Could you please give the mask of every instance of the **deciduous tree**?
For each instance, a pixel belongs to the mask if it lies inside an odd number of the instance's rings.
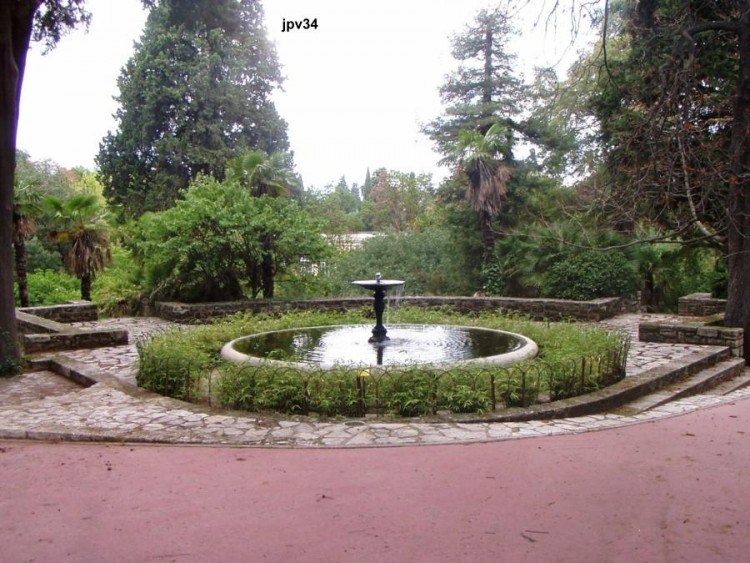
[[[745,357],[750,356],[750,0],[706,2],[701,1],[639,0],[625,14],[626,50],[623,56],[605,60],[603,89],[595,101],[607,154],[607,173],[601,184],[614,212],[626,217],[631,225],[643,216],[682,238],[706,238],[727,251],[728,281],[727,325],[745,328]]]
[[[32,38],[46,41],[50,47],[57,43],[65,30],[87,21],[89,16],[83,8],[84,0],[7,0],[0,3],[0,373],[15,371],[20,364],[20,349],[17,336],[13,287],[13,202],[16,143],[20,99],[28,49]]]

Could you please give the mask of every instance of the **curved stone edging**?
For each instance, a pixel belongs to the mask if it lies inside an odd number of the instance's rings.
[[[508,365],[536,357],[538,353],[538,346],[535,341],[523,335],[507,331],[482,327],[474,327],[455,325],[439,325],[454,328],[461,328],[507,334],[512,336],[523,342],[522,346],[516,350],[506,353],[467,360],[451,362],[445,362],[444,366],[484,362],[503,366]],[[316,369],[315,365],[303,363],[261,358],[238,352],[234,346],[237,342],[250,337],[257,337],[278,332],[291,332],[299,329],[292,328],[273,331],[268,331],[240,337],[232,340],[223,346],[220,353],[221,357],[230,361],[255,365],[264,365],[295,368],[301,370],[307,370]],[[300,329],[311,329],[344,327],[348,325],[327,325],[323,326],[300,327]],[[406,326],[404,327],[419,326],[414,324],[408,324],[402,325],[396,324],[391,327]],[[321,365],[322,369],[330,369],[332,365]]]
[[[646,371],[638,375],[629,376],[606,388],[588,394],[544,404],[533,405],[526,408],[514,407],[483,415],[465,414],[435,415],[430,417],[406,418],[384,417],[376,420],[386,423],[396,421],[400,422],[443,423],[450,422],[470,424],[516,422],[585,416],[615,409],[674,382],[704,369],[720,360],[730,356],[727,348],[706,346],[679,360]],[[40,361],[39,365],[87,386],[102,384],[114,388],[135,398],[159,398],[172,402],[176,407],[203,412],[231,412],[185,402],[148,391],[112,376],[94,371],[88,365],[60,356]],[[282,420],[286,418],[298,420],[305,417],[275,415],[271,417]],[[258,413],[242,413],[247,416],[258,416]],[[354,418],[353,422],[364,423],[363,419]]]

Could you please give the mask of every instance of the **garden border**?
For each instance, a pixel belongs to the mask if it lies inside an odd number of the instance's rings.
[[[442,297],[404,296],[399,301],[416,307],[438,309],[449,305],[459,313],[487,311],[519,313],[537,320],[570,320],[596,322],[603,320],[632,309],[632,303],[620,297],[601,298],[588,301],[577,301],[557,299],[537,299],[498,297]],[[163,319],[178,323],[202,323],[214,318],[241,312],[249,312],[255,314],[270,310],[346,310],[370,305],[372,298],[339,298],[289,301],[269,300],[253,300],[207,303],[160,302],[154,303],[154,313]]]

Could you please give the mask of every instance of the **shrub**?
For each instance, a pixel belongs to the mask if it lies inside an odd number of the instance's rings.
[[[203,382],[210,376],[210,372],[220,361],[195,344],[194,337],[180,331],[169,331],[147,343],[137,342],[139,358],[136,380],[138,385],[154,392],[183,400],[198,400],[204,398],[201,391]]]
[[[589,300],[602,297],[623,296],[631,294],[638,289],[638,281],[636,272],[632,265],[622,253],[611,251],[589,251],[567,257],[553,265],[545,275],[542,289],[544,296],[563,299],[582,300]]]
[[[357,381],[358,375],[354,370],[343,371],[333,370],[328,373],[318,373],[316,377],[310,381],[311,410],[326,416],[356,416],[360,414],[360,399],[359,390],[361,385],[366,385],[363,381]]]
[[[80,299],[81,295],[80,280],[66,273],[52,270],[44,270],[28,274],[29,302],[30,306],[42,306],[62,304],[72,300]],[[16,305],[20,306],[18,299]]]
[[[92,297],[99,307],[100,313],[104,315],[132,314],[136,311],[142,295],[142,289],[140,283],[140,271],[130,251],[117,245],[112,248],[113,264],[106,271],[96,277],[92,290]]]
[[[221,406],[255,411],[266,410],[290,413],[314,412],[326,416],[353,416],[380,410],[403,416],[427,416],[446,408],[456,413],[492,411],[497,400],[509,406],[529,406],[543,393],[554,399],[582,393],[614,382],[624,376],[624,360],[627,350],[627,339],[621,334],[569,323],[543,323],[492,314],[461,314],[405,307],[398,312],[398,322],[469,325],[502,329],[525,334],[539,345],[541,357],[507,367],[479,363],[445,367],[424,365],[384,366],[365,370],[352,366],[341,366],[331,370],[305,370],[267,364],[257,366],[227,363],[220,359],[218,352],[226,342],[243,335],[285,328],[360,323],[364,321],[362,310],[339,313],[312,311],[257,315],[240,314],[209,325],[157,336],[151,343],[139,345],[138,384],[148,389],[187,400],[213,399]]]
[[[302,257],[314,262],[327,256],[328,246],[321,237],[317,221],[301,209],[296,201],[284,198],[253,197],[247,189],[228,182],[220,183],[209,177],[200,178],[184,193],[184,197],[172,208],[159,213],[148,213],[140,218],[134,244],[138,255],[144,265],[144,285],[152,297],[192,302],[240,299],[247,293],[254,298],[262,291],[264,296],[273,296],[275,279],[298,266]]]
[[[45,270],[57,271],[62,269],[63,265],[61,254],[54,250],[49,249],[39,237],[35,236],[27,240],[25,243],[27,255],[27,272],[32,273]]]
[[[491,411],[494,407],[492,398],[494,394],[492,387],[493,374],[494,370],[490,367],[477,364],[460,367],[454,367],[446,371],[439,370],[440,377],[437,383],[437,409],[442,410],[449,410],[455,413],[479,413]]]
[[[330,263],[329,272],[332,293],[340,295],[361,294],[352,288],[351,279],[372,279],[377,271],[387,278],[409,280],[404,289],[410,295],[471,295],[476,289],[476,281],[472,275],[467,274],[468,268],[465,255],[458,250],[457,244],[450,232],[442,229],[430,229],[423,232],[392,234],[375,237],[366,241],[361,248],[342,253]]]
[[[390,376],[381,378],[379,388],[380,400],[389,412],[403,416],[422,416],[434,414],[437,409],[437,390],[439,377],[434,370],[424,367],[418,368],[408,368],[400,373],[396,372],[390,374]]]

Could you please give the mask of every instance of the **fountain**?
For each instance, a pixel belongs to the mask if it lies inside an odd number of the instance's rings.
[[[367,366],[480,362],[506,365],[536,356],[538,349],[536,343],[524,336],[506,331],[476,327],[436,325],[393,325],[390,338],[383,322],[386,293],[391,289],[404,287],[405,282],[400,280],[383,280],[379,272],[373,280],[356,280],[353,284],[373,292],[376,321],[375,328],[365,325],[321,326],[281,330],[244,336],[227,343],[222,350],[222,356],[228,360],[253,364],[274,363],[305,370],[317,367],[328,368],[338,365],[360,365]]]
[[[375,344],[381,345],[388,340],[387,331],[382,322],[385,305],[385,296],[387,291],[392,288],[399,288],[404,286],[405,282],[401,280],[382,280],[381,274],[377,272],[374,280],[362,280],[352,281],[353,284],[374,292],[374,309],[376,317],[376,324],[372,331],[372,335],[368,341]]]

